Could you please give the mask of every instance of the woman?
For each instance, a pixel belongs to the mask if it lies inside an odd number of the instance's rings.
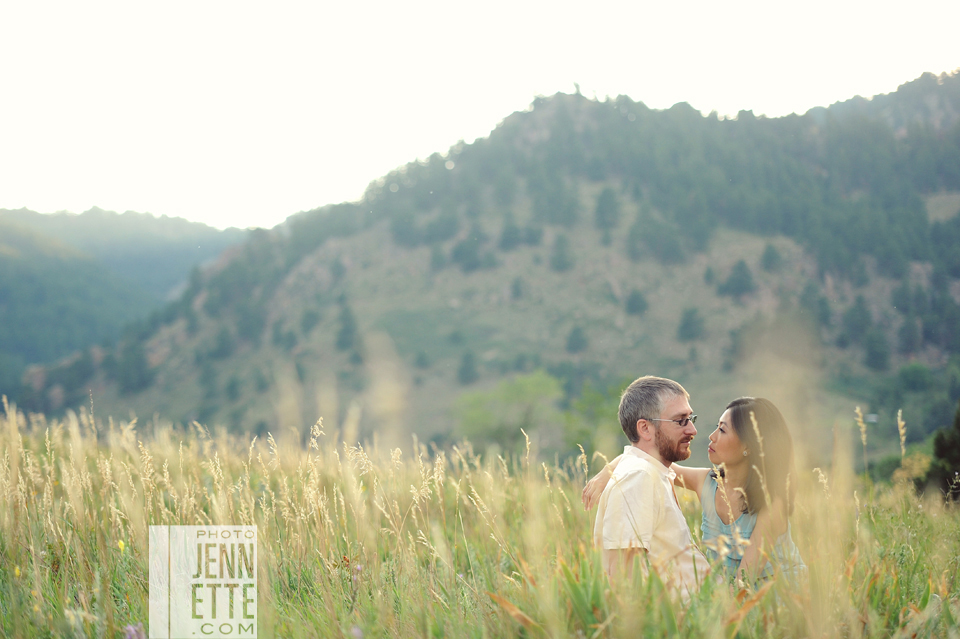
[[[727,579],[742,578],[750,583],[757,578],[772,576],[775,564],[788,576],[797,578],[807,570],[790,535],[789,516],[793,510],[796,480],[791,437],[783,416],[773,403],[763,398],[742,397],[729,403],[709,439],[708,457],[717,470],[671,466],[676,473],[675,485],[690,489],[697,493],[702,505],[702,540],[705,554]],[[586,509],[590,509],[596,504],[621,457],[618,457],[586,484],[581,498]]]

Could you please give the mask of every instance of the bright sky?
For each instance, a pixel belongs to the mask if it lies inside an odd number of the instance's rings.
[[[0,208],[82,212],[92,206],[179,216],[217,226],[273,226],[294,212],[360,197],[368,183],[404,163],[488,134],[507,114],[527,108],[534,96],[573,91],[575,81],[586,96],[626,95],[659,109],[685,100],[701,111],[732,115],[741,109],[776,116],[861,95],[885,93],[927,71],[939,73],[960,67],[955,27],[960,23],[960,2],[947,0],[903,2],[822,0],[802,2],[596,2],[524,1],[254,2],[201,0],[152,2],[48,2],[33,0],[0,4]]]

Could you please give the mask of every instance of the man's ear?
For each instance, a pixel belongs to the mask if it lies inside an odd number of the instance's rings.
[[[642,418],[637,421],[636,427],[638,435],[641,440],[652,441],[654,437],[652,430],[652,423]]]

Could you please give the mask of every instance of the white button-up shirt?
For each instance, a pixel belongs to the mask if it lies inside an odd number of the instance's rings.
[[[688,526],[677,501],[673,484],[676,473],[651,455],[633,446],[626,446],[622,457],[600,498],[594,532],[594,542],[603,549],[604,564],[608,571],[617,554],[611,551],[633,548],[645,549],[650,563],[666,583],[684,593],[697,589],[708,571],[708,562],[694,543]]]

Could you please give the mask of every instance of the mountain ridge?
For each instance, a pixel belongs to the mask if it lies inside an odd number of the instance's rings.
[[[49,364],[95,344],[114,343],[128,324],[145,316],[162,304],[176,286],[182,290],[192,268],[220,253],[223,248],[241,240],[246,233],[235,229],[225,233],[185,220],[130,212],[119,214],[94,208],[80,214],[57,213],[47,215],[24,209],[0,211],[0,392],[12,395],[27,364]]]
[[[180,218],[128,211],[120,213],[93,207],[82,213],[59,212],[46,214],[26,209],[0,209],[0,220],[8,220],[69,245],[101,262],[116,274],[144,288],[159,301],[166,301],[175,287],[187,279],[191,267],[216,257],[224,248],[243,240],[247,231],[233,228],[220,231],[204,224]]]
[[[952,159],[960,146],[960,126],[929,143],[931,129],[910,129],[903,138],[881,116],[833,114],[721,120],[680,105],[659,112],[622,97],[603,102],[564,94],[535,100],[530,111],[512,113],[487,137],[414,162],[371,182],[362,200],[295,214],[273,229],[256,231],[215,267],[197,274],[179,300],[130,330],[114,357],[127,363],[128,377],[104,365],[89,379],[102,411],[162,415],[174,420],[211,422],[254,431],[301,429],[318,418],[371,435],[385,422],[429,436],[454,437],[457,399],[542,367],[563,384],[565,405],[575,405],[585,381],[604,388],[629,373],[657,372],[685,379],[704,397],[770,387],[782,375],[755,373],[750,344],[774,333],[817,346],[793,349],[781,362],[806,395],[834,408],[857,397],[881,409],[881,384],[896,383],[896,368],[914,363],[946,374],[921,395],[899,392],[920,437],[935,428],[952,396],[960,320],[960,227],[955,216],[930,222],[926,204],[931,194],[960,191]],[[832,416],[803,412],[806,402],[785,396],[795,418],[813,422]],[[51,409],[43,387],[20,399],[38,410]],[[924,91],[952,92],[960,80],[953,74]],[[118,390],[127,378],[141,381]]]
[[[918,123],[930,123],[935,131],[944,131],[955,125],[960,118],[960,89],[953,82],[960,69],[949,73],[945,72],[938,75],[928,72],[913,80],[900,85],[896,91],[867,98],[856,96],[847,100],[835,102],[828,107],[816,107],[806,113],[830,109],[837,113],[860,112],[881,117],[901,135],[905,134],[907,125]],[[946,85],[947,91],[939,90]]]

